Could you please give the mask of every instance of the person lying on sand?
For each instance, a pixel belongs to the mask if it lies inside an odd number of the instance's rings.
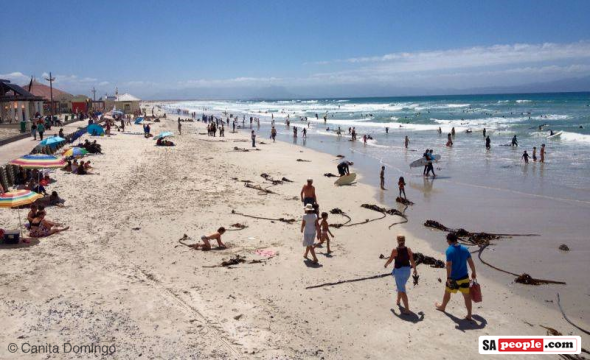
[[[203,240],[203,244],[196,244],[192,247],[195,249],[202,249],[203,251],[207,251],[211,250],[211,246],[210,241],[212,240],[216,240],[218,245],[219,250],[220,249],[225,249],[226,245],[222,242],[221,237],[226,231],[225,227],[220,227],[216,232],[208,236],[203,235],[201,238],[202,242]]]
[[[32,220],[30,226],[30,236],[37,238],[42,237],[46,237],[69,229],[69,227],[58,229],[59,224],[49,221],[45,219],[46,213],[44,210],[39,210],[36,214]]]

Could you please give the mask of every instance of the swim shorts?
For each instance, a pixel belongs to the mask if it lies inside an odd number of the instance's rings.
[[[468,276],[457,280],[450,280],[451,284],[450,283],[451,287],[447,286],[446,287],[446,292],[451,293],[455,293],[459,291],[464,294],[469,294],[470,288],[469,289],[470,281]]]

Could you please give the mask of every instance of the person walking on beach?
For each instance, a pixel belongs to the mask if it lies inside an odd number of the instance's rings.
[[[333,239],[334,237],[335,236],[331,233],[327,219],[328,219],[328,213],[326,212],[322,212],[321,216],[320,229],[320,242],[314,246],[314,248],[324,244],[322,243],[326,242],[327,244],[327,254],[331,254],[330,243],[330,235]]]
[[[313,263],[317,265],[318,261],[315,253],[314,246],[314,241],[317,236],[318,240],[320,236],[320,229],[317,217],[313,205],[307,204],[304,208],[305,214],[302,219],[301,228],[301,233],[303,233],[303,245],[306,249],[305,248],[304,258],[309,260],[308,255],[310,251],[313,258]]]
[[[446,252],[446,267],[447,277],[445,293],[441,304],[435,303],[436,310],[444,312],[449,301],[452,293],[461,292],[464,298],[467,313],[466,320],[472,320],[472,302],[469,285],[470,283],[467,264],[471,270],[471,279],[476,280],[476,271],[475,266],[469,251],[465,246],[458,244],[458,238],[456,234],[452,232],[447,235],[447,242],[449,246]]]
[[[436,177],[436,175],[434,171],[433,163],[432,162],[434,159],[433,150],[431,149],[429,150],[427,150],[427,159],[429,160],[427,166],[426,176],[427,176],[432,172],[433,177]]]
[[[405,236],[401,235],[397,235],[397,242],[398,244],[396,248],[392,250],[391,255],[383,267],[387,268],[391,262],[394,262],[394,269],[392,273],[396,282],[397,296],[396,304],[400,307],[400,301],[403,301],[403,307],[402,314],[411,314],[406,288],[406,284],[410,276],[412,267],[413,269],[414,276],[417,276],[417,269],[411,249],[405,246]]]
[[[251,133],[252,147],[256,147],[256,135],[254,130],[252,130]]]
[[[302,202],[304,206],[310,204],[313,206],[317,204],[317,198],[315,190],[315,188],[313,185],[313,179],[309,178],[308,178],[306,183],[302,188],[300,195],[301,202]]]
[[[533,147],[533,151],[532,156],[533,161],[536,162],[537,160],[536,151],[537,153],[537,148],[535,147]]]
[[[183,134],[182,133],[182,129],[181,131],[182,128],[181,119],[179,116],[178,121],[178,127],[179,135]]]
[[[33,121],[31,125],[31,134],[34,138],[35,141],[37,138],[37,125],[36,121]]]
[[[543,163],[544,163],[545,157],[545,144],[543,144],[541,145],[540,154],[540,162]]]
[[[43,135],[45,131],[44,119],[40,119],[37,126],[37,130],[39,134],[40,139],[42,142],[43,138]]]
[[[406,185],[404,177],[400,177],[398,181],[399,193],[400,200],[403,192],[403,197],[406,201],[407,199],[405,191],[405,187]]]
[[[529,160],[529,156],[526,150],[525,150],[522,156],[522,159],[524,159],[525,164],[528,164]]]
[[[272,138],[273,142],[276,142],[276,138],[277,132],[275,127],[273,126],[272,125],[271,132],[271,140]]]
[[[405,137],[404,143],[405,149],[408,149],[409,144],[410,140],[409,142],[409,138],[410,137],[406,136]]]
[[[381,167],[380,178],[380,186],[382,190],[386,190],[384,186],[385,182],[385,166],[383,166]]]
[[[485,140],[486,148],[488,150],[492,149],[491,148],[491,141],[489,135],[488,135]]]

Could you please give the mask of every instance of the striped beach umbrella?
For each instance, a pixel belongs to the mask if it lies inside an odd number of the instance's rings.
[[[70,157],[82,157],[87,154],[88,154],[88,151],[86,149],[78,147],[74,147],[65,151],[64,152],[62,155],[67,158]]]
[[[63,159],[50,155],[36,155],[26,155],[14,160],[10,162],[10,164],[20,166],[26,169],[37,169],[60,168],[66,165]]]
[[[0,208],[8,208],[17,207],[33,203],[38,199],[43,197],[43,196],[35,192],[28,190],[23,189],[5,193],[0,195]]]

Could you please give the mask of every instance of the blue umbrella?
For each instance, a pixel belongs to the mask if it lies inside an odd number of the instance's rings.
[[[158,138],[163,138],[175,136],[174,135],[172,132],[163,132],[152,138],[155,140],[160,139]]]
[[[52,145],[65,141],[65,139],[57,136],[53,136],[55,137],[49,137],[41,141],[40,144],[42,146]]]
[[[124,112],[117,110],[115,110],[111,113],[114,115],[124,115]]]
[[[99,136],[104,134],[104,129],[100,126],[96,124],[92,124],[87,127],[87,132],[91,135],[95,136]]]
[[[140,117],[136,118],[134,122],[135,124],[139,124],[144,121],[144,118],[143,117]]]

